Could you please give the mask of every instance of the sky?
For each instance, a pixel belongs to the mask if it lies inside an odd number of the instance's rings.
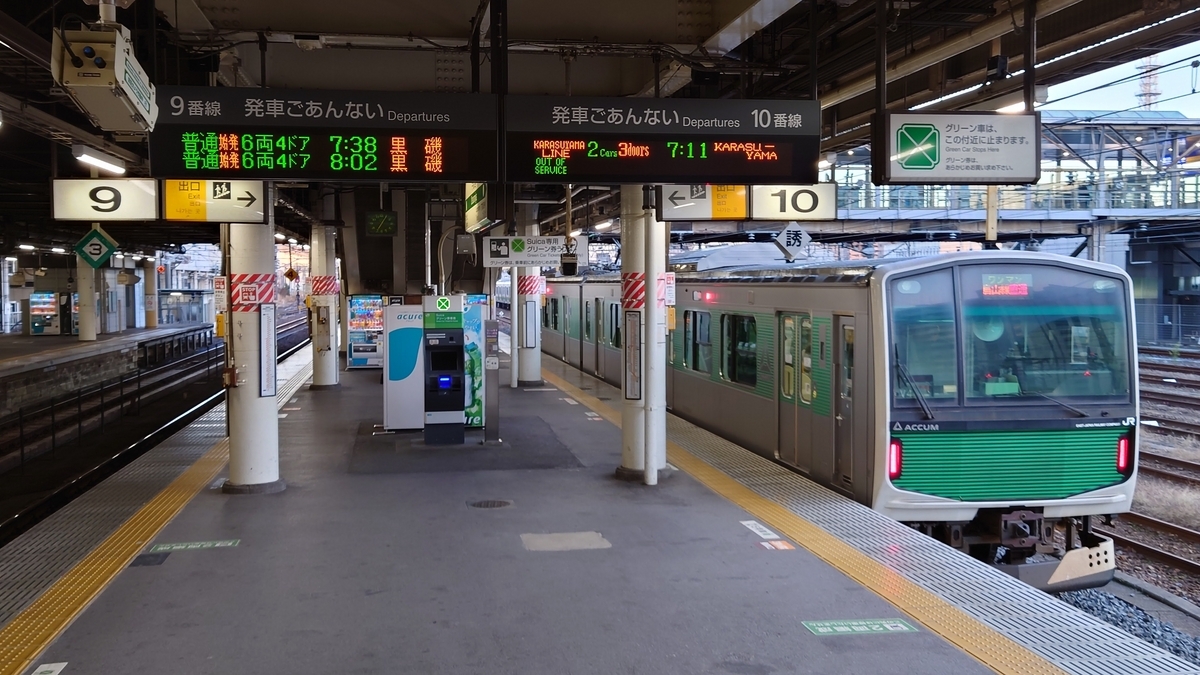
[[[1140,82],[1134,77],[1139,73],[1140,60],[1092,74],[1067,83],[1050,87],[1048,102],[1038,108],[1045,110],[1121,110],[1138,106],[1140,102],[1136,95],[1140,92]],[[1160,53],[1157,57],[1158,66],[1165,66],[1158,71],[1158,87],[1160,102],[1154,109],[1162,111],[1179,111],[1191,118],[1200,118],[1200,92],[1200,67],[1194,68],[1190,65],[1194,61],[1200,63],[1200,41]],[[1127,77],[1134,79],[1087,93],[1079,93]],[[1165,65],[1182,60],[1183,62],[1173,66]],[[1163,100],[1176,96],[1182,96],[1170,101]]]

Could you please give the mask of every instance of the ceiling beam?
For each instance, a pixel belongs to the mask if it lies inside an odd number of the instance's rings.
[[[14,19],[6,13],[0,12],[0,42],[48,71],[51,67],[51,44],[36,33]]]

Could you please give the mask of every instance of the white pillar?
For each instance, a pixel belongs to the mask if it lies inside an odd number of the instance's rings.
[[[320,282],[336,275],[336,267],[334,249],[335,228],[313,225],[310,240],[310,283],[313,287],[312,300],[312,326],[313,378],[311,388],[318,389],[335,387],[339,384],[337,332],[338,293],[318,292],[332,290],[326,285],[317,286]]]
[[[636,363],[628,363],[630,352],[644,356],[644,349],[631,350],[631,333],[641,342],[640,336],[644,333],[643,312],[623,302],[621,320],[622,349],[624,367],[622,421],[622,459],[616,473],[618,477],[628,480],[642,480],[645,473],[645,377],[644,359],[640,355]],[[621,252],[622,292],[629,275],[645,275],[645,252],[643,200],[641,185],[621,185]],[[631,372],[638,379],[637,392],[630,392]],[[627,398],[632,393],[641,394],[635,399]],[[634,321],[629,320],[631,316],[636,317]]]
[[[520,268],[516,266],[510,266],[510,273],[510,386],[514,389],[519,388],[519,351],[518,346],[522,327],[521,320],[521,305],[518,290],[520,279]]]
[[[144,269],[143,273],[144,279],[144,300],[145,328],[156,328],[158,324],[158,295],[157,272],[157,260],[152,256],[144,259]]]
[[[222,488],[226,492],[246,494],[279,492],[286,487],[279,473],[278,423],[276,396],[260,396],[260,312],[257,305],[236,305],[230,309],[250,308],[254,311],[232,311],[229,340],[237,384],[227,390],[227,407],[230,441],[229,479]],[[271,275],[272,281],[275,273],[274,216],[275,188],[268,182],[267,191],[268,224],[229,224],[231,293],[237,297],[240,275]],[[259,285],[260,297],[265,286]]]
[[[514,366],[518,370],[518,386],[542,386],[544,382],[541,373],[540,330],[533,330],[531,335],[525,335],[525,327],[537,324],[538,312],[542,298],[537,295],[519,295],[521,306],[520,320],[523,321],[519,351],[519,360],[514,360]],[[523,236],[536,238],[539,234],[538,215],[536,205],[521,204],[516,217],[519,232],[523,229]],[[541,269],[537,267],[526,267],[521,270],[521,276],[537,277],[541,275]]]
[[[665,299],[660,303],[660,286],[664,285],[667,259],[665,223],[657,221],[653,207],[644,211],[644,226],[646,289],[644,347],[645,370],[644,377],[645,439],[644,484],[657,485],[659,471],[666,467],[666,335],[666,312]]]
[[[79,300],[79,329],[78,340],[83,341],[95,341],[97,337],[97,328],[99,320],[96,309],[96,271],[81,257],[76,254],[76,277]],[[25,319],[27,323],[29,319],[27,315]]]

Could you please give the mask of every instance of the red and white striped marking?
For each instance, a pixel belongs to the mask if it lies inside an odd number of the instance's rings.
[[[231,299],[232,311],[237,312],[257,312],[261,304],[274,302],[274,286],[276,274],[272,273],[265,274],[234,274],[230,276]]]
[[[624,309],[640,309],[644,308],[645,300],[645,274],[641,272],[622,273],[622,305]]]
[[[519,278],[518,293],[521,295],[546,295],[546,278],[543,276],[523,276]]]
[[[332,295],[336,295],[340,293],[340,286],[338,278],[332,275],[318,275],[311,278],[311,284],[312,288],[311,295],[319,296]]]

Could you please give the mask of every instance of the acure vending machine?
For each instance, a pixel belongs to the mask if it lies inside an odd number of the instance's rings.
[[[384,312],[383,295],[350,295],[348,299],[348,341],[347,368],[383,368],[382,338],[384,327]]]

